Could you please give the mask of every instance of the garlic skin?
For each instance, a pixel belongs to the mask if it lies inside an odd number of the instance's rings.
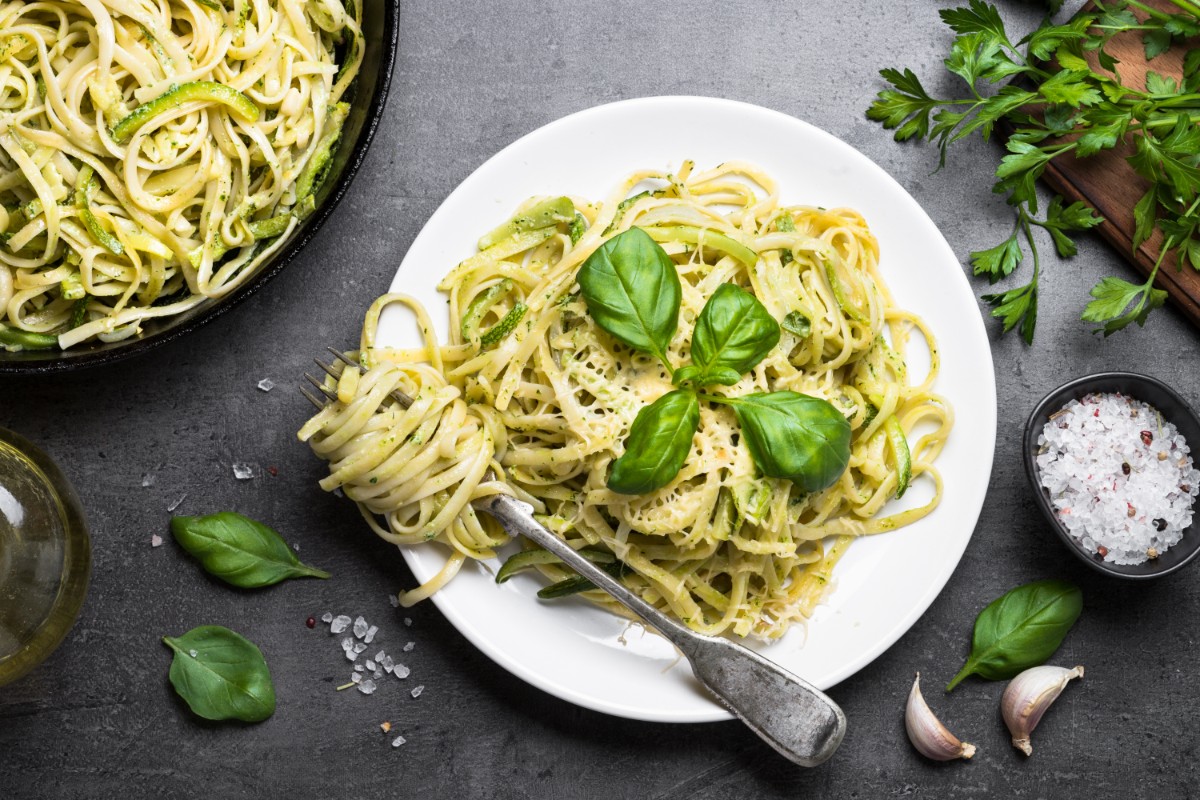
[[[1084,677],[1084,667],[1080,666],[1070,669],[1054,666],[1039,666],[1024,671],[1011,680],[1004,692],[1001,702],[1001,714],[1012,736],[1012,745],[1027,756],[1032,754],[1030,736],[1044,714],[1072,679]]]
[[[905,717],[905,724],[909,739],[918,752],[930,759],[938,761],[948,761],[956,759],[970,759],[976,752],[975,746],[961,741],[946,729],[932,712],[922,696],[919,685],[920,676],[918,671],[908,698]]]

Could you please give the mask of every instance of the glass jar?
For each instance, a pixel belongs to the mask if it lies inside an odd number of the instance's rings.
[[[80,503],[67,480],[46,454],[22,437],[0,427],[0,686],[13,681],[43,661],[61,642],[74,623],[86,595],[91,563],[90,541]]]

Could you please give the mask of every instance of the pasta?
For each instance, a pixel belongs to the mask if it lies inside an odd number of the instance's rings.
[[[359,70],[363,52],[359,6],[333,0],[0,0],[0,324],[0,345],[12,349],[67,348],[92,339],[114,341],[137,335],[144,320],[180,313],[209,298],[220,298],[247,280],[315,206],[313,195],[330,163],[349,106],[343,101]]]
[[[686,161],[676,174],[642,170],[625,178],[605,201],[532,198],[506,226],[481,239],[481,252],[456,266],[439,285],[449,298],[450,338],[441,345],[426,310],[412,297],[386,294],[368,310],[357,357],[365,370],[348,369],[328,385],[339,397],[309,420],[299,434],[331,468],[321,487],[346,491],[377,535],[402,547],[433,541],[450,552],[440,574],[401,598],[406,605],[427,597],[451,579],[468,559],[492,559],[508,538],[494,521],[476,514],[471,501],[505,491],[533,505],[542,522],[565,541],[616,567],[623,582],[646,600],[702,633],[777,638],[793,623],[807,618],[829,588],[834,566],[855,537],[894,530],[926,516],[940,501],[943,483],[934,463],[953,424],[952,408],[932,390],[938,371],[937,343],[920,318],[895,306],[879,272],[878,247],[863,218],[853,210],[780,206],[778,189],[768,174],[749,164],[732,161],[699,173]],[[653,236],[670,256],[682,284],[680,324],[667,354],[673,365],[686,360],[697,315],[719,286],[730,282],[752,293],[784,327],[778,346],[734,385],[707,388],[732,396],[787,389],[827,400],[845,415],[852,431],[849,465],[832,486],[806,494],[789,480],[764,477],[757,468],[728,406],[702,402],[699,426],[682,469],[666,486],[643,495],[617,494],[605,481],[639,410],[671,389],[671,376],[655,358],[624,346],[598,327],[580,294],[576,274],[599,245],[635,225]],[[424,334],[422,346],[398,350],[375,343],[379,315],[390,304],[409,308]],[[912,331],[928,342],[932,368],[918,381],[909,376],[906,354]],[[884,510],[908,479],[908,462],[912,479],[927,483],[929,499],[909,508]],[[573,573],[551,560],[530,559],[551,581],[570,581]],[[618,611],[608,596],[592,589],[587,598]],[[415,400],[407,409],[389,394],[397,388]]]

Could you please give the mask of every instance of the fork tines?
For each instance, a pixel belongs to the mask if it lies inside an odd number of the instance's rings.
[[[313,359],[317,366],[327,375],[336,381],[340,378],[346,368],[350,367],[358,370],[362,369],[360,365],[335,348],[330,347],[326,349],[341,363],[341,369],[335,369],[334,365],[325,363],[319,359]],[[336,392],[325,385],[324,381],[304,372],[304,378],[331,402],[338,399]],[[410,407],[414,400],[398,388],[390,392],[391,397],[406,408]],[[307,388],[302,386],[301,391],[308,400],[318,409],[324,408],[326,404],[309,392]]]

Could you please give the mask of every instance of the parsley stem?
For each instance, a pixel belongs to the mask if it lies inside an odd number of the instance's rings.
[[[1157,9],[1148,6],[1136,0],[1127,0],[1127,4],[1137,8],[1147,13],[1152,18],[1165,21],[1170,19],[1170,15]],[[1176,0],[1170,1],[1183,8]]]
[[[1199,18],[1200,18],[1200,6],[1197,5],[1189,0],[1170,0],[1173,4],[1182,10]]]

